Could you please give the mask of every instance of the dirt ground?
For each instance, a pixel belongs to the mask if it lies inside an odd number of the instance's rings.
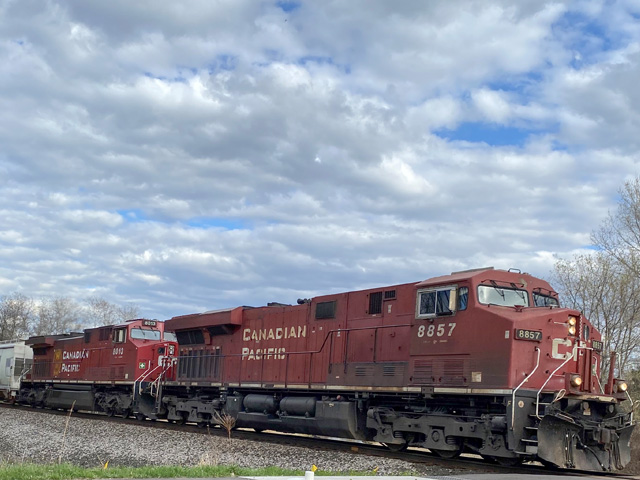
[[[640,475],[640,426],[636,426],[633,434],[631,440],[631,461],[623,471],[625,474],[636,475]]]

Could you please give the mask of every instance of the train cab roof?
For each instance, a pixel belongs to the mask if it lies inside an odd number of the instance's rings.
[[[530,287],[534,289],[542,289],[554,293],[548,282],[516,269],[505,270],[495,269],[492,267],[485,267],[476,269],[454,272],[448,275],[440,276],[431,278],[418,283],[417,287],[422,288],[439,285],[443,285],[454,284],[467,281],[474,284],[479,284],[486,283],[506,285],[514,285],[520,288],[525,288]]]

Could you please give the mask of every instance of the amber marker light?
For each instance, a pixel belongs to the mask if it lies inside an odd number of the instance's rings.
[[[576,329],[575,325],[570,325],[568,329],[568,333],[571,335],[575,335],[576,333]]]
[[[575,316],[569,316],[568,319],[568,324],[571,326],[575,326],[577,324],[577,320]]]
[[[583,382],[581,377],[578,375],[572,375],[570,382],[572,386],[577,388],[581,386]]]

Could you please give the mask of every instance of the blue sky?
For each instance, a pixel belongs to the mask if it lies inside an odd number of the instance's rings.
[[[139,305],[144,316],[158,318],[238,305],[256,305],[345,290],[416,281],[455,270],[492,265],[548,276],[556,259],[591,250],[590,234],[616,205],[618,188],[638,174],[639,151],[640,5],[634,1],[470,1],[390,2],[377,0],[343,2],[199,1],[159,4],[155,2],[46,2],[0,0],[0,291],[0,296],[17,292],[36,298],[101,296],[114,303]]]

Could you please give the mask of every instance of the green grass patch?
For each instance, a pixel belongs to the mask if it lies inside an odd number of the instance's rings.
[[[277,467],[253,468],[246,468],[234,466],[198,466],[192,467],[170,466],[152,466],[135,468],[131,467],[86,468],[74,466],[69,464],[54,465],[14,464],[0,464],[0,480],[59,480],[82,479],[123,478],[170,478],[181,477],[192,478],[215,477],[250,476],[304,476],[304,470],[290,470]],[[373,471],[359,472],[354,471],[336,472],[329,472],[318,470],[315,475],[346,475],[350,476],[375,475]]]

